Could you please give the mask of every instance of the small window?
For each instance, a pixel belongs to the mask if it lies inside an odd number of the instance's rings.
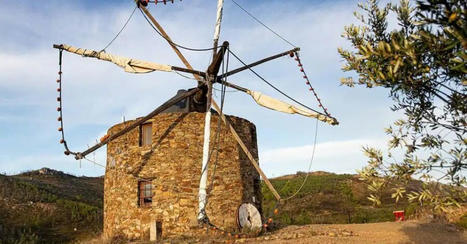
[[[151,181],[140,181],[138,182],[139,196],[139,206],[144,207],[151,207],[152,203],[152,185]]]
[[[151,145],[152,143],[152,123],[146,123],[148,124],[143,124],[140,128],[140,146],[144,146]]]
[[[114,168],[116,164],[116,162],[114,158],[112,157],[110,157],[109,160],[109,166],[110,168]]]

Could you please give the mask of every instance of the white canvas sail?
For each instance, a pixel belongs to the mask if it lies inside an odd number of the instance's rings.
[[[147,73],[155,71],[159,71],[170,72],[172,71],[171,66],[145,61],[114,55],[101,51],[99,52],[94,50],[79,48],[67,45],[62,45],[62,49],[66,51],[87,57],[93,57],[102,60],[111,62],[123,68],[125,72],[134,73]]]
[[[300,106],[295,106],[279,100],[263,94],[259,92],[255,91],[248,90],[247,93],[255,100],[258,105],[277,111],[285,113],[302,115],[308,117],[316,118],[321,121],[328,123],[332,125],[338,124],[337,120],[328,116],[321,114]]]

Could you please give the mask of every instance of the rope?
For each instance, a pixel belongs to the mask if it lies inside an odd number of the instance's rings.
[[[154,31],[171,44],[177,47],[190,51],[210,51],[218,48],[220,46],[208,48],[192,48],[181,45],[174,42],[168,38],[163,35],[151,22],[141,9],[139,9],[143,16]]]
[[[85,159],[85,160],[101,167],[106,168],[106,166],[103,166],[105,165],[99,163],[94,160],[91,160],[85,157],[82,158]]]
[[[123,26],[113,39],[100,51],[102,51],[106,52],[105,51],[117,38],[122,32],[125,28],[131,19],[135,12],[137,8],[137,5],[133,10],[131,14],[128,18]]]
[[[210,151],[208,155],[208,162],[210,161],[212,154],[212,153],[214,150],[214,146],[213,146]],[[223,111],[223,105],[224,103],[223,98],[221,98],[221,111]],[[220,129],[220,119],[218,122],[217,132],[216,133],[218,134]],[[202,172],[201,174],[203,174],[207,169],[207,167],[205,167]],[[222,62],[223,68],[224,70],[224,59]],[[230,56],[227,56],[227,60],[228,58]],[[217,138],[217,136],[219,135],[216,135],[216,140]],[[225,94],[224,95],[225,97]]]
[[[235,93],[240,91],[234,89],[228,90],[225,89],[225,91],[222,90],[222,88],[220,89],[213,87],[213,90],[221,92],[231,93]]]
[[[309,87],[309,89],[314,95],[318,103],[319,107],[323,109],[324,113],[328,116],[331,117],[331,116],[330,112],[329,114],[327,108],[324,107],[321,101],[311,83],[301,61],[300,57],[298,52],[295,52],[295,59],[297,62],[301,72],[303,73],[303,77],[306,81],[306,83]]]
[[[64,145],[65,151],[64,150],[65,155],[77,155],[77,153],[70,150],[67,143],[65,139],[64,125],[63,118],[63,114],[62,93],[62,65],[63,51],[61,48],[59,51],[59,69],[58,74],[59,76],[57,80],[58,86],[57,91],[59,94],[57,98],[58,103],[59,101],[59,107],[58,105],[57,110],[59,113],[59,117],[56,119],[60,122],[60,126],[58,129],[59,133],[60,131],[61,138],[59,142]]]
[[[173,72],[182,77],[187,79],[194,80],[198,81],[198,80],[192,77],[184,75],[175,70],[172,70]]]
[[[207,196],[209,195],[211,190],[212,190],[214,182],[214,178],[216,171],[218,162],[219,154],[219,138],[221,125],[222,125],[220,117],[218,119],[218,127],[217,129],[215,143],[216,141],[216,153],[214,166],[213,173],[212,173],[210,186],[208,187]],[[223,114],[224,103],[225,101],[226,87],[223,82],[221,86],[221,102],[219,114]],[[227,72],[228,71],[229,63],[229,54],[227,51],[227,57],[225,63],[223,59],[222,65],[222,69],[223,73]],[[227,82],[227,77],[224,77],[224,82]]]
[[[313,148],[311,157],[307,172],[307,174],[301,185],[295,193],[288,197],[282,200],[286,201],[289,200],[293,198],[300,192],[307,181],[308,178],[310,174],[309,173],[311,169],[314,158],[316,147],[317,142],[318,126],[318,120],[316,119],[315,131]]]
[[[247,14],[257,22],[267,29],[275,35],[293,47],[297,47],[296,46],[286,39],[280,35],[275,31],[269,27],[257,18],[252,14],[249,12],[238,3],[234,0],[232,0],[232,2]]]
[[[275,90],[291,100],[300,105],[308,109],[317,113],[321,113],[317,111],[316,110],[309,107],[293,98],[289,95],[284,92],[275,86],[270,82],[268,81],[256,72],[250,67],[234,53],[229,49],[229,52],[240,62],[244,65],[248,67],[249,70],[264,82],[274,89]]]

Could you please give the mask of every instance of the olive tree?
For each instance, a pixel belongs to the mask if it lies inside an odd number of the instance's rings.
[[[467,51],[467,26],[465,1],[459,0],[426,0],[412,3],[407,0],[402,0],[397,4],[385,4],[381,6],[377,0],[369,0],[365,3],[359,4],[360,12],[354,13],[360,24],[346,26],[343,36],[351,43],[351,50],[339,48],[338,51],[344,61],[343,71],[354,72],[358,78],[346,77],[341,79],[341,84],[351,87],[361,85],[369,88],[378,87],[386,88],[394,102],[392,110],[403,111],[404,116],[384,130],[390,137],[387,153],[375,148],[365,147],[364,152],[369,157],[368,164],[358,174],[367,181],[371,194],[368,198],[376,205],[380,205],[383,189],[392,189],[392,196],[396,202],[403,198],[430,206],[437,211],[446,211],[450,207],[466,200],[467,194],[465,190],[467,162]],[[423,180],[424,188],[408,189],[407,187],[414,177]],[[397,26],[390,30],[388,26],[388,21],[397,22]],[[395,156],[395,151],[399,152],[399,156]]]

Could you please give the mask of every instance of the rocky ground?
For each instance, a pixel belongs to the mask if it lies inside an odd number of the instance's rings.
[[[254,243],[347,243],[443,243],[467,243],[467,232],[459,229],[456,226],[439,223],[431,223],[427,221],[408,221],[404,222],[390,222],[363,224],[331,225],[317,225],[295,226],[290,226],[254,239],[240,239],[235,242]]]
[[[413,243],[417,244],[436,243],[448,243],[452,244],[461,243],[467,243],[467,231],[461,229],[454,225],[434,222],[430,221],[407,221],[403,222],[389,222],[362,224],[341,224],[293,226],[289,226],[254,238],[242,238],[226,237],[177,240],[168,241],[163,243],[269,243],[275,244],[292,243],[343,243],[347,244],[352,243]]]
[[[431,221],[413,221],[372,223],[364,224],[337,224],[317,225],[289,226],[276,231],[263,234],[261,236],[248,238],[238,238],[225,236],[209,237],[201,237],[194,239],[165,240],[159,243],[169,244],[188,243],[245,243],[249,244],[256,243],[280,244],[313,243],[325,244],[340,243],[350,244],[355,243],[389,243],[438,244],[456,244],[467,243],[467,231],[451,224],[439,223]],[[103,239],[95,239],[85,243],[104,243]],[[141,244],[144,242],[133,242]]]

